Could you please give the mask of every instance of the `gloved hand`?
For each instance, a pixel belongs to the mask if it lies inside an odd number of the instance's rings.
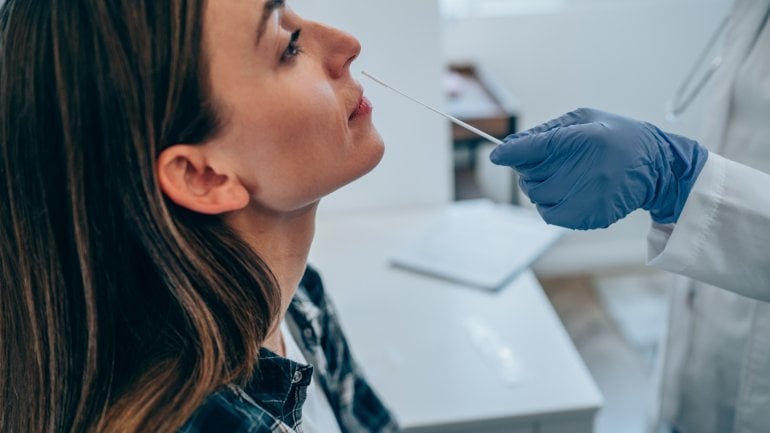
[[[607,227],[638,208],[649,210],[654,221],[660,223],[669,223],[677,221],[689,193],[708,157],[708,151],[698,143],[685,137],[663,132],[651,124],[592,109],[581,108],[529,130],[507,137],[503,144],[494,149],[490,157],[494,164],[510,166],[520,174],[520,185],[546,222],[569,228],[586,230]]]

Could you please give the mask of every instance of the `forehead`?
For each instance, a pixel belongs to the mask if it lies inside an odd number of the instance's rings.
[[[207,59],[210,90],[212,96],[225,109],[237,100],[253,98],[257,88],[269,77],[277,60],[282,40],[280,22],[282,14],[273,11],[265,25],[266,30],[262,37],[258,39],[258,29],[266,12],[266,6],[274,6],[282,2],[274,0],[208,0],[205,10],[203,36]],[[244,91],[247,87],[254,92]]]
[[[277,22],[279,14],[275,13],[268,14],[267,6],[275,4],[275,0],[209,0],[205,10],[203,35],[210,61],[216,63],[217,59],[242,58],[251,52],[267,38],[260,34],[260,30],[264,33],[270,28],[274,29],[278,28]],[[263,17],[268,19],[263,22]]]
[[[266,5],[271,4],[274,0],[211,0],[207,2],[205,16],[204,20],[208,29],[214,34],[229,30],[241,30],[245,27],[254,27],[255,31],[257,26],[262,18]]]

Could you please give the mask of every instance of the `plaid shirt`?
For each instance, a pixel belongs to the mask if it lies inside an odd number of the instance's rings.
[[[325,294],[319,274],[313,269],[308,267],[288,310],[287,321],[293,335],[310,365],[301,365],[264,349],[260,350],[259,368],[249,383],[243,387],[228,385],[209,397],[178,433],[302,433],[302,406],[313,374],[323,389],[343,433],[398,432],[396,422],[363,377],[353,359],[331,303]]]

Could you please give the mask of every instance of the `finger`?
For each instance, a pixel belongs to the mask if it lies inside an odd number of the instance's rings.
[[[530,196],[530,190],[537,185],[535,182],[532,182],[528,181],[521,177],[519,177],[518,182],[520,188],[523,193],[528,197]],[[530,198],[530,200],[533,204],[537,203],[535,201]]]
[[[569,191],[570,185],[564,185],[560,179],[556,179],[550,177],[542,180],[526,180],[520,177],[520,187],[534,204],[545,206],[553,206],[564,200]]]
[[[590,121],[598,111],[590,108],[579,108],[534,127],[506,137],[504,141],[516,139],[529,135],[545,133],[556,128],[591,122]]]
[[[506,137],[503,144],[496,147],[490,155],[490,160],[497,165],[506,165],[518,170],[523,169],[534,164],[538,164],[548,157],[553,147],[553,135],[563,128],[590,123],[599,111],[589,108],[579,108],[560,117],[523,132]]]
[[[553,205],[538,205],[537,209],[544,221],[551,225],[555,225],[575,230],[590,230],[606,228],[619,219],[608,209],[601,206],[587,204],[587,201],[577,201],[567,199]]]
[[[574,230],[587,230],[589,227],[585,220],[584,215],[580,215],[572,212],[565,212],[562,208],[564,203],[560,203],[553,205],[537,205],[536,207],[538,212],[546,223],[552,225]]]

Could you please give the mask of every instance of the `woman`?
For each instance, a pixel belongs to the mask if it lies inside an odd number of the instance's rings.
[[[384,148],[369,115],[371,108],[348,69],[361,47],[350,35],[298,17],[279,0],[40,0],[7,0],[0,11],[0,248],[0,354],[0,432],[222,432],[301,431],[303,400],[310,393],[318,431],[387,431],[396,429],[391,417],[355,368],[317,275],[305,267],[319,199],[374,168]],[[311,383],[311,369],[304,361],[318,364]],[[299,333],[295,343],[287,328]],[[279,326],[289,310],[288,325]],[[282,357],[292,351],[294,361]]]

